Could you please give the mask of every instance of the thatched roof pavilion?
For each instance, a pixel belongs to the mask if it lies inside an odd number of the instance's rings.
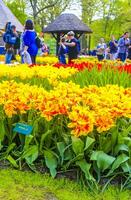
[[[3,0],[0,0],[0,30],[4,30],[5,26],[7,22],[11,22],[12,24],[16,26],[17,31],[22,32],[23,32],[23,27],[21,23],[19,21],[13,14],[9,8],[4,4]]]
[[[92,33],[91,29],[80,20],[77,16],[73,14],[69,14],[65,13],[66,14],[62,14],[59,16],[51,23],[45,28],[44,27],[43,32],[48,33],[66,33],[70,31],[74,31],[76,33],[80,33],[78,34],[85,33]]]
[[[56,40],[57,42],[57,51],[58,49],[58,44],[60,40],[60,35],[65,34],[70,31],[74,31],[75,34],[78,39],[83,33],[92,33],[92,30],[77,17],[76,15],[72,14],[64,13],[59,16],[51,23],[45,28],[43,30],[44,33],[51,33]]]

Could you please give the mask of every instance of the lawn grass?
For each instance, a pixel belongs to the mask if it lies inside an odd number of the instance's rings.
[[[31,172],[23,172],[15,170],[9,169],[0,170],[0,200],[130,200],[131,192],[131,191],[127,190],[122,192],[119,191],[117,187],[110,187],[103,193],[95,193],[97,194],[92,193],[87,190],[81,190],[79,185],[73,182],[63,179],[53,179],[47,175],[37,174],[35,174]]]

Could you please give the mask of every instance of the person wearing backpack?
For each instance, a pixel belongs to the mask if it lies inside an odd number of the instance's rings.
[[[11,63],[11,59],[14,52],[14,45],[16,41],[16,36],[13,32],[11,24],[11,22],[8,22],[5,27],[5,33],[3,35],[3,40],[5,43],[6,54],[5,55],[5,62],[6,64],[10,64]]]
[[[75,35],[76,34],[72,31],[71,31],[67,33],[68,39],[68,41],[63,44],[66,45],[68,48],[68,63],[70,64],[73,62],[71,61],[78,58],[78,47],[79,49],[78,44],[78,40],[74,37]]]
[[[14,45],[14,52],[12,56],[11,60],[13,60],[17,61],[16,58],[17,53],[18,55],[18,51],[20,48],[20,37],[16,30],[16,26],[14,25],[11,26],[14,36],[15,34],[16,38],[16,41]]]
[[[36,58],[38,51],[38,47],[36,41],[37,34],[36,33],[34,29],[34,25],[32,21],[32,19],[31,21],[30,19],[26,21],[25,24],[25,29],[23,37],[24,47],[24,53],[27,54],[27,52],[28,52],[31,58],[32,62],[32,64],[36,64]]]

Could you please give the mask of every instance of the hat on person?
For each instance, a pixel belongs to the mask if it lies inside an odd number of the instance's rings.
[[[74,36],[76,34],[72,31],[71,31],[66,34],[69,36]]]
[[[32,23],[33,25],[33,21],[31,19],[27,19],[25,23]]]
[[[29,30],[33,30],[34,26],[33,21],[29,19],[27,21],[26,19],[25,25],[25,29]]]

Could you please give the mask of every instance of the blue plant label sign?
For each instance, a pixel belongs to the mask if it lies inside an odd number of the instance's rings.
[[[29,125],[21,123],[17,123],[14,129],[12,130],[15,132],[26,135],[32,134],[31,133],[33,129],[33,127]]]

